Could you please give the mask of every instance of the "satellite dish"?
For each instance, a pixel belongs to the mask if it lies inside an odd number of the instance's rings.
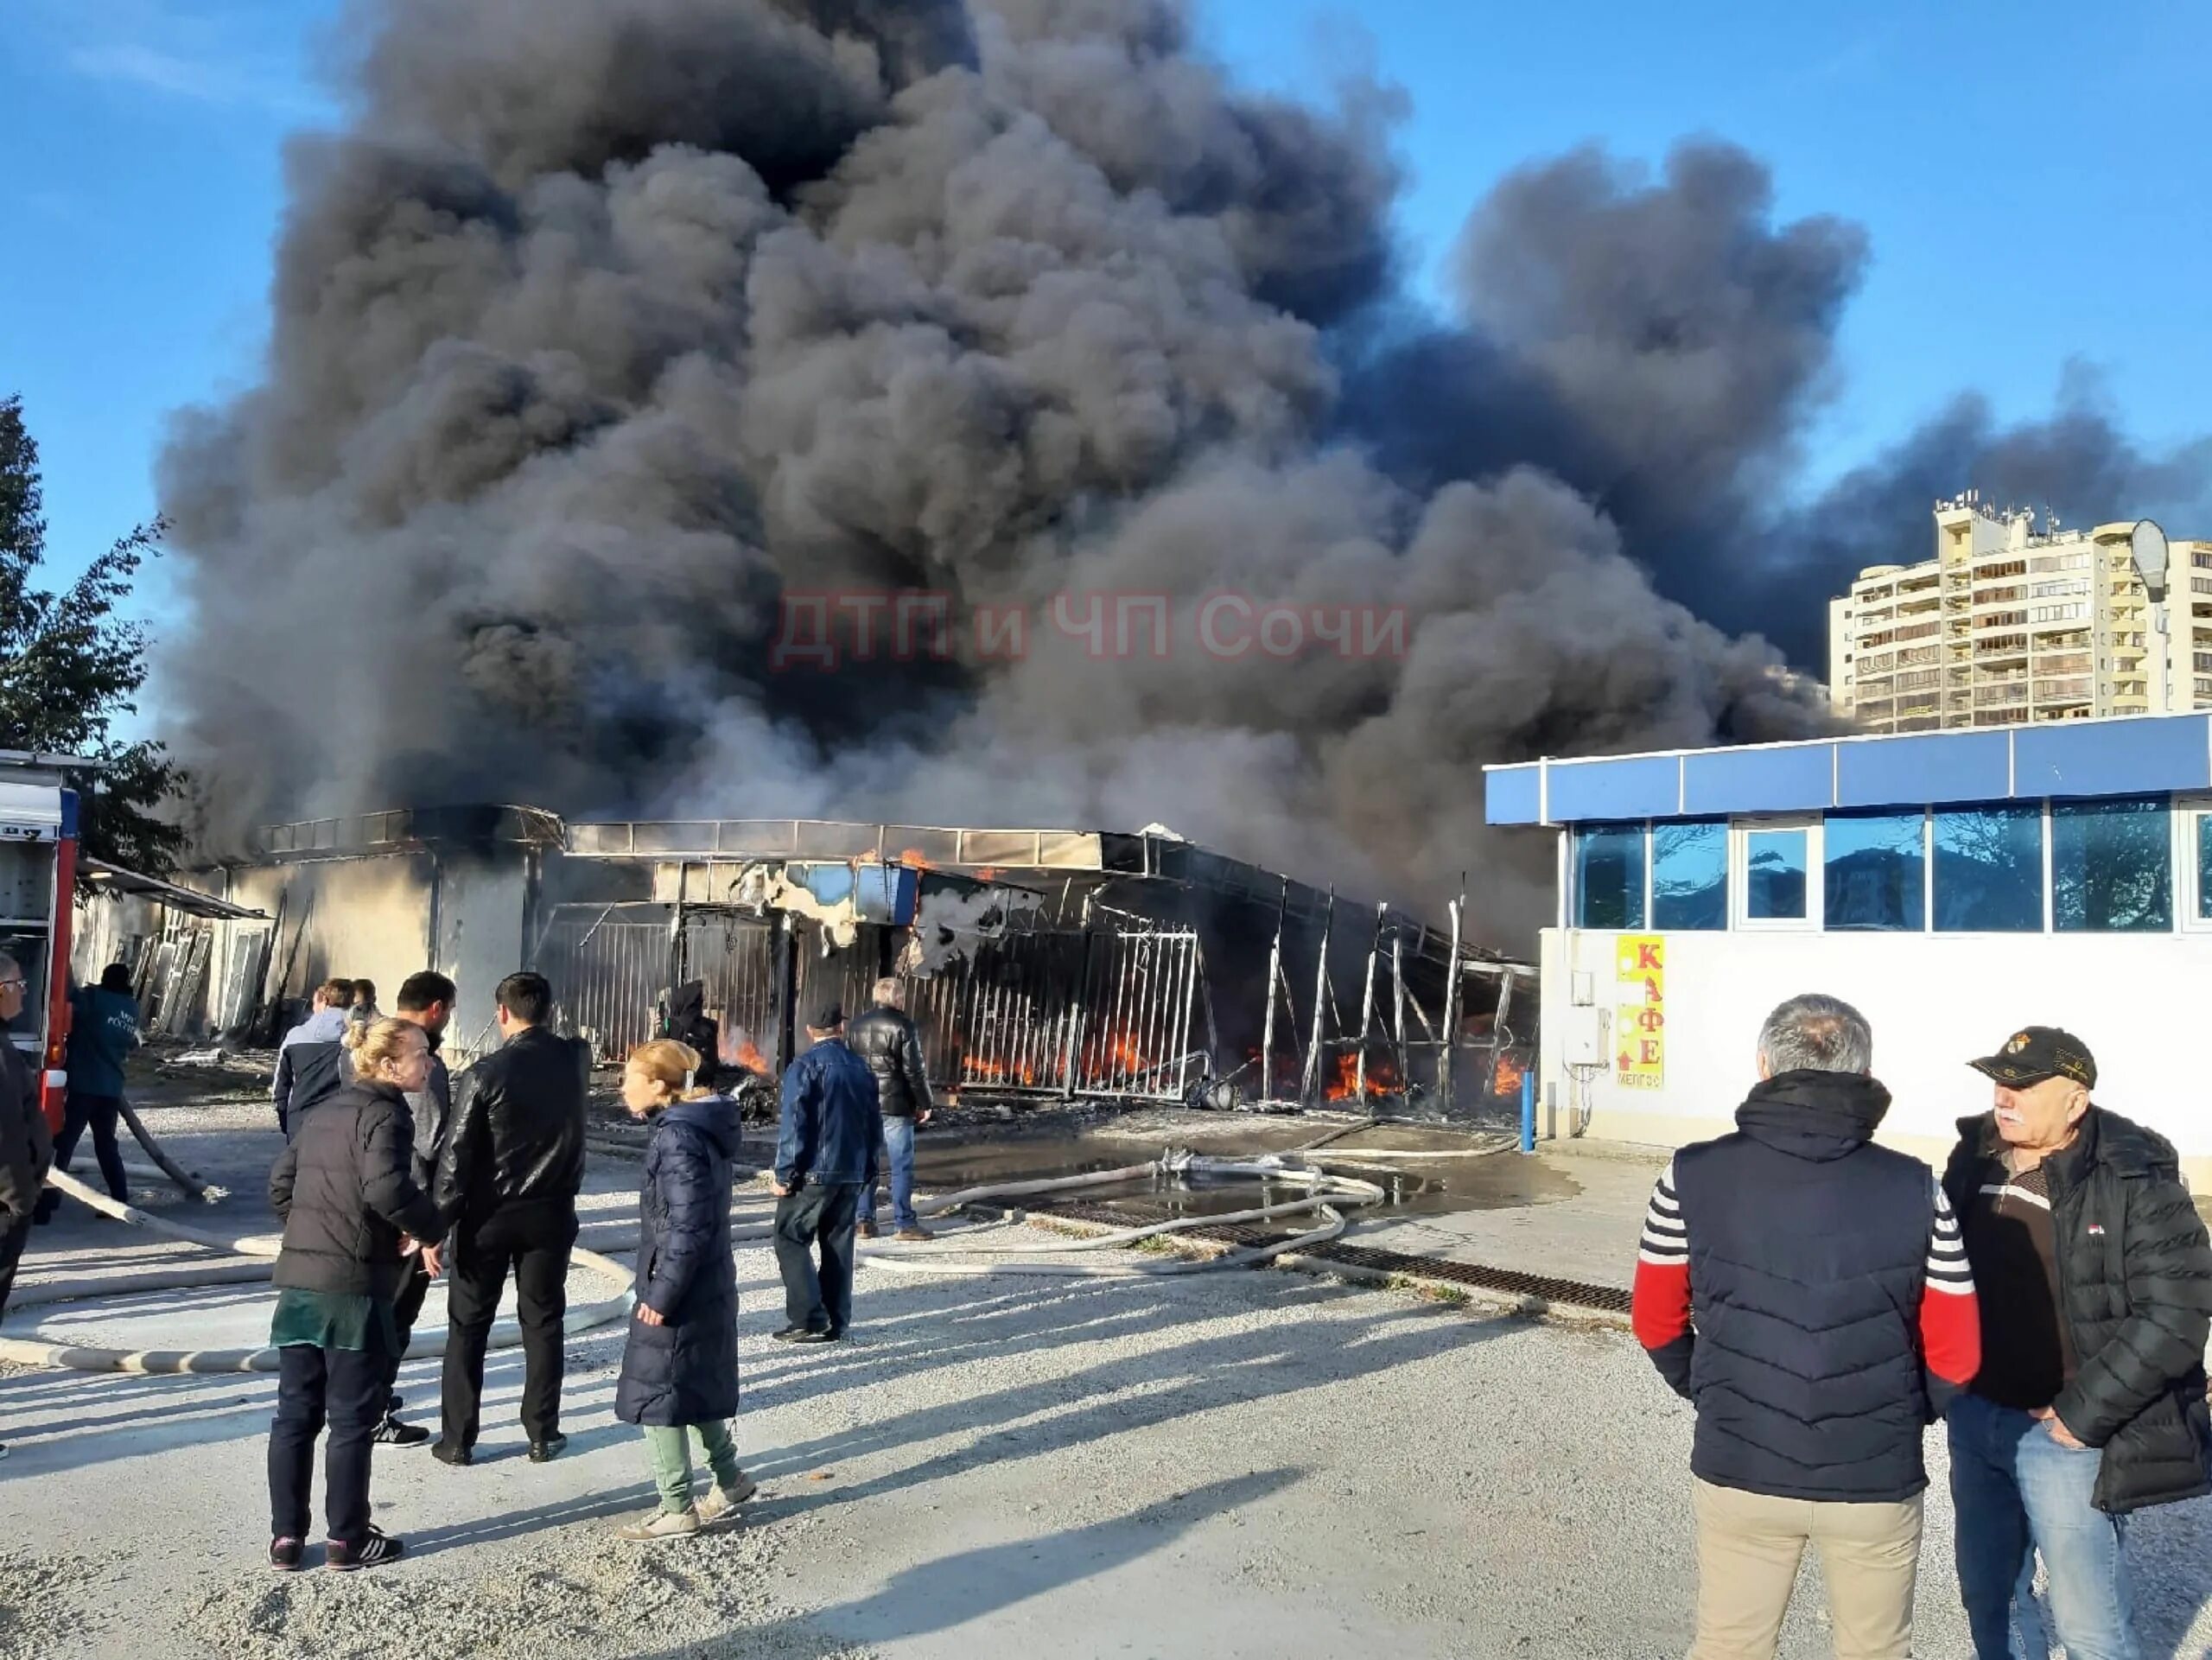
[[[2158,604],[2164,601],[2170,550],[2165,535],[2158,523],[2146,519],[2136,522],[2130,537],[2130,550],[2134,569],[2145,583],[2152,603]]]

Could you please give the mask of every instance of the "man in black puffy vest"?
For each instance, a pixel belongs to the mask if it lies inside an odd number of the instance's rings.
[[[1965,1120],[1944,1180],[1982,1295],[1981,1370],[1949,1415],[1958,1578],[1979,1660],[2004,1660],[2015,1585],[2029,1551],[2039,1549],[2048,1574],[2050,1615],[2067,1653],[2079,1660],[2136,1660],[2144,1651],[2133,1628],[2122,1518],[2135,1511],[2211,1492],[2204,1352],[2212,1313],[2212,1251],[2169,1143],[2152,1132],[2091,1103],[2098,1068],[2086,1043],[2057,1027],[2019,1028],[1993,1056],[1969,1063],[1995,1083],[1993,1111]]]
[[[1666,1381],[1697,1407],[1692,1465],[1699,1567],[1695,1660],[1770,1660],[1808,1540],[1820,1545],[1837,1660],[1901,1660],[1909,1654],[1923,1488],[1923,1431],[1977,1370],[1980,1345],[1973,1283],[1945,1195],[1925,1163],[1872,1142],[1891,1097],[1870,1073],[1872,1040],[1864,1016],[1839,999],[1794,997],[1768,1016],[1758,1040],[1759,1082],[1737,1112],[1737,1133],[1681,1150],[1655,1187],[1640,1247],[1634,1294],[1634,1327]]]

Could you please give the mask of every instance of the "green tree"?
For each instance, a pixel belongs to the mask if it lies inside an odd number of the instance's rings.
[[[145,558],[158,554],[163,523],[138,526],[92,561],[75,581],[55,591],[37,585],[47,552],[37,444],[24,424],[20,396],[0,398],[0,748],[86,757],[102,765],[70,776],[80,796],[82,845],[90,855],[150,875],[167,875],[188,839],[181,827],[156,815],[161,803],[176,794],[181,779],[159,744],[148,741],[120,744],[111,734],[117,718],[136,712],[135,696],[147,678],[145,629],[117,614]]]

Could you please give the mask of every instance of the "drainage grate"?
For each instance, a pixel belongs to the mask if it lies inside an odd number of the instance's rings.
[[[1300,1254],[1309,1258],[1385,1274],[1402,1275],[1463,1285],[1491,1292],[1622,1314],[1630,1313],[1630,1293],[1626,1288],[1593,1284],[1426,1256],[1333,1243],[1310,1248]],[[1182,1230],[1180,1237],[1236,1246],[1260,1246],[1278,1242],[1284,1235],[1263,1227],[1238,1224],[1214,1224]],[[1029,1207],[1033,1214],[1047,1214],[1114,1227],[1131,1225],[1128,1211],[1078,1199]]]

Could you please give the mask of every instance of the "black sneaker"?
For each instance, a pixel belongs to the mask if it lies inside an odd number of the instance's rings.
[[[569,1436],[556,1433],[541,1440],[531,1442],[528,1457],[531,1462],[539,1464],[550,1462],[557,1458],[565,1451],[569,1444]]]
[[[302,1540],[292,1537],[273,1539],[269,1549],[270,1566],[276,1571],[287,1573],[298,1570],[302,1563],[304,1549]]]
[[[799,1329],[789,1339],[791,1343],[815,1345],[824,1344],[836,1340],[842,1333],[827,1328],[807,1327]]]
[[[424,1428],[404,1423],[388,1415],[377,1427],[372,1436],[372,1444],[406,1447],[419,1446],[430,1440],[432,1433]]]
[[[464,1447],[456,1447],[442,1440],[433,1445],[431,1450],[433,1457],[442,1463],[455,1467],[467,1467],[473,1465],[473,1449]]]
[[[404,1541],[371,1527],[362,1540],[352,1544],[333,1539],[326,1542],[326,1566],[334,1571],[348,1572],[397,1561],[404,1553]]]
[[[810,1328],[803,1325],[788,1324],[771,1333],[772,1339],[780,1342],[791,1342],[804,1335]]]

